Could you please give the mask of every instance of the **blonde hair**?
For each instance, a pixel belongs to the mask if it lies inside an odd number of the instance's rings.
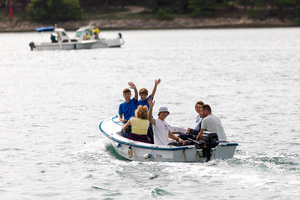
[[[143,89],[140,89],[139,93],[140,95],[143,94],[148,95],[148,90],[145,88],[141,88]]]
[[[137,109],[135,110],[135,114],[136,118],[145,119],[149,118],[148,117],[148,107],[146,106],[139,105]]]

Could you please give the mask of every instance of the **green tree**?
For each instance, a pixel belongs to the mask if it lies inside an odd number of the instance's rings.
[[[212,15],[214,12],[217,6],[217,4],[215,0],[190,0],[190,2],[188,6],[189,10],[190,8],[192,12],[192,16],[195,17],[208,15]]]
[[[28,15],[31,19],[39,21],[47,21],[51,22],[56,21],[65,21],[73,19],[80,19],[82,16],[82,9],[80,8],[79,1],[77,0],[32,0],[28,7]]]

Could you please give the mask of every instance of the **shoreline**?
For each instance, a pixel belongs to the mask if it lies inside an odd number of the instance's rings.
[[[163,29],[190,29],[213,28],[254,28],[295,27],[300,26],[295,23],[286,19],[270,18],[263,20],[256,19],[252,19],[247,17],[241,17],[239,18],[174,18],[173,20],[139,19],[109,19],[81,20],[72,21],[64,22],[58,22],[57,27],[63,28],[67,31],[73,31],[78,29],[79,27],[89,25],[93,25],[97,27],[102,30],[140,30]],[[50,24],[34,22],[30,21],[24,21],[15,19],[4,22],[0,22],[0,32],[31,32],[35,31],[35,28],[42,27],[52,26],[55,24]]]

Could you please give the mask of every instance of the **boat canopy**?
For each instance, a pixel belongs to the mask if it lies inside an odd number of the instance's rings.
[[[54,26],[50,26],[52,27],[41,27],[34,29],[38,32],[43,32],[50,31],[54,31]]]

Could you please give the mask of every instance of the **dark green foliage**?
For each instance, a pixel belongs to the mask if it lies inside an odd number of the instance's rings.
[[[160,10],[157,12],[157,18],[160,20],[169,20],[173,19],[172,15],[166,11],[162,9],[158,9]]]
[[[41,21],[47,21],[51,22],[58,21],[65,21],[73,19],[80,19],[82,16],[82,12],[83,12],[79,5],[79,1],[77,0],[32,0],[28,7],[28,11],[27,12],[29,17],[34,20]]]
[[[192,13],[191,13],[193,17],[204,16],[214,15],[213,14],[214,12],[217,6],[217,5],[216,1],[212,0],[190,0],[189,6],[187,6],[191,9]]]

